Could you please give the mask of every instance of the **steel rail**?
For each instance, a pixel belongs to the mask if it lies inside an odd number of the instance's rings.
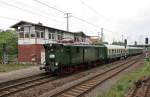
[[[130,62],[127,62],[113,68],[104,72],[99,74],[99,75],[94,76],[91,78],[87,80],[84,80],[86,81],[80,83],[65,90],[60,92],[61,93],[54,94],[49,97],[78,97],[82,96],[86,93],[94,88],[98,85],[113,77],[126,69],[130,67],[134,64],[138,62],[139,58],[142,58],[140,57],[136,59],[130,60]]]

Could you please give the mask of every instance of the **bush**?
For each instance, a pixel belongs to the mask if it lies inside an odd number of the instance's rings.
[[[148,61],[149,62],[146,61],[143,67],[139,68],[136,70],[132,72],[127,75],[123,76],[117,83],[116,85],[106,92],[100,96],[97,97],[124,97],[124,94],[128,91],[129,87],[133,86],[133,83],[141,77],[144,76],[150,75],[150,62]]]

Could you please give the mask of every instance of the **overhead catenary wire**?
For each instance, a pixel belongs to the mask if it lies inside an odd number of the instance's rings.
[[[2,18],[7,19],[15,21],[19,21],[19,19],[12,18],[4,16],[0,16],[0,18]]]
[[[37,15],[44,18],[50,19],[56,22],[59,22],[57,20],[53,19],[50,18],[46,16],[35,12],[30,10],[25,9],[21,7],[19,7],[15,5],[8,3],[4,1],[0,0],[0,3],[2,3],[8,6],[15,8],[19,10],[21,10],[28,13],[33,15]]]
[[[46,6],[57,11],[63,13],[63,14],[67,13],[63,11],[51,6],[38,0],[33,0],[38,3]]]
[[[38,0],[32,0],[44,6],[46,6],[59,12],[63,14],[66,14],[68,12],[63,11],[49,5]],[[73,15],[69,15],[81,21],[91,25],[99,29],[101,28],[99,26],[89,22],[83,19]]]
[[[49,5],[39,0],[32,0],[44,6],[48,6],[47,7],[57,11],[63,14],[66,14],[67,12],[61,10],[55,7]],[[92,23],[79,17],[73,15],[69,15],[72,16],[74,18],[79,20],[92,26],[98,29],[104,28],[102,27],[101,27],[98,25]],[[114,32],[107,29],[107,30],[106,29],[105,27],[104,30],[108,31],[109,32]]]
[[[57,18],[58,21],[58,18],[60,19],[60,18],[62,19],[62,16],[61,17],[56,16],[55,14],[52,13],[49,11],[46,12],[45,9],[42,8],[39,9],[36,7],[37,6],[32,4],[32,5],[26,4],[27,3],[21,2],[20,0],[15,0],[13,1],[16,4],[16,3],[19,4],[20,6],[26,6],[26,9],[27,7],[31,9],[34,10],[34,13],[36,11],[41,14],[42,13],[43,15],[48,15],[49,16],[49,15],[52,16],[53,18]],[[38,10],[37,9],[38,9]],[[56,19],[55,20],[56,20]]]
[[[11,20],[19,21],[21,20],[13,18],[2,16],[0,16],[0,18],[3,18]],[[13,5],[3,2],[4,3],[13,7],[17,8],[17,9],[21,10],[23,9],[19,9],[21,7],[18,7],[14,5]],[[83,21],[87,23],[90,23],[86,21],[77,17],[73,16],[75,18],[81,21]],[[30,12],[27,11],[29,10],[26,10],[29,14]],[[0,2],[2,2],[1,0]],[[32,14],[33,14],[33,13],[32,12]],[[94,25],[94,24],[93,23],[93,25]],[[96,26],[95,25],[95,27],[96,27]],[[97,25],[97,27],[98,27],[98,26]],[[23,10],[23,11],[24,11],[24,10]]]
[[[109,20],[109,18],[100,13],[92,7],[88,5],[82,0],[80,0],[81,4],[85,6],[93,12],[98,16],[104,17],[103,18],[103,19],[108,20]]]
[[[81,21],[91,25],[99,29],[100,27],[99,26],[89,22],[81,18],[74,16],[70,15],[73,17]]]
[[[25,9],[21,7],[16,6],[12,4],[10,4],[1,0],[0,2],[4,4],[15,8],[29,13],[35,15],[35,14],[42,17],[46,18],[50,18],[44,15],[42,15],[33,11]],[[92,23],[79,17],[73,15],[69,15],[76,19],[88,24],[98,29],[99,29],[103,28],[98,25]],[[32,0],[34,1],[48,7],[59,12],[63,14],[67,13],[66,12],[58,9],[49,5],[42,2],[38,0]],[[52,20],[57,22],[59,22],[53,19]],[[105,30],[105,29],[104,28],[104,30]],[[108,31],[108,30],[107,29],[107,31]],[[111,30],[111,32],[112,32],[112,31]]]

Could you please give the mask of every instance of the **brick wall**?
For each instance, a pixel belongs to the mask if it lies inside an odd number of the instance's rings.
[[[45,49],[44,48],[42,44],[31,44],[27,45],[18,45],[18,58],[19,62],[28,63],[35,63],[40,64],[41,62],[41,51]]]

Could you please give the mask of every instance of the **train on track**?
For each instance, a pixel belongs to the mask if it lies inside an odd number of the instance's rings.
[[[39,68],[42,69],[40,70],[45,69],[46,72],[49,72],[53,74],[61,74],[74,72],[79,71],[85,69],[91,68],[104,63],[116,60],[123,59],[128,58],[126,57],[137,55],[143,53],[143,48],[135,47],[128,47],[115,45],[84,45],[78,44],[80,45],[70,44],[46,44],[44,45],[45,51],[45,64]]]

